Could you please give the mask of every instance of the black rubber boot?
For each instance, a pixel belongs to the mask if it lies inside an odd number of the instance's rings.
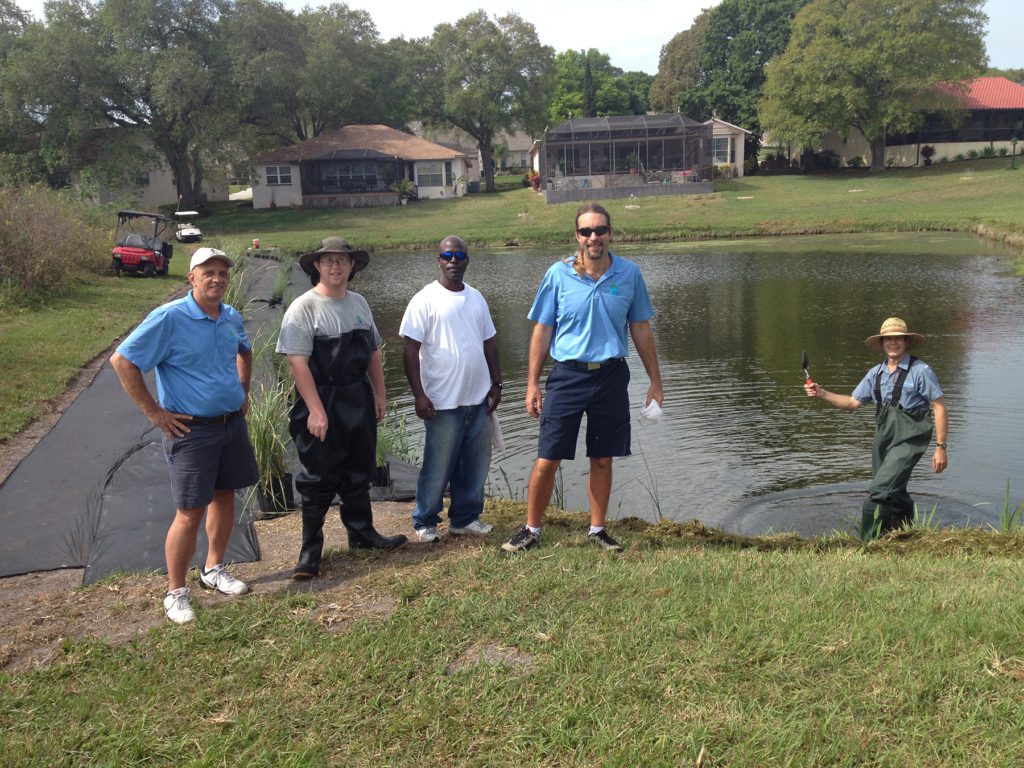
[[[343,499],[341,505],[341,520],[347,531],[350,549],[370,549],[391,550],[403,546],[407,541],[407,536],[400,534],[393,536],[383,536],[373,526],[371,505],[368,497],[364,499]]]
[[[293,571],[292,578],[298,580],[307,580],[319,576],[320,567],[324,540],[323,527],[328,507],[322,504],[310,505],[304,503],[302,509],[302,541],[298,563]]]

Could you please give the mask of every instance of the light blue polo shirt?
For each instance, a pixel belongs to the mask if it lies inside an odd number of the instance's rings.
[[[117,351],[145,373],[155,368],[159,402],[166,410],[201,417],[214,417],[239,410],[245,396],[238,374],[236,359],[237,353],[248,351],[251,345],[245,333],[241,315],[231,306],[221,303],[219,317],[214,321],[196,303],[190,291],[186,296],[158,307],[118,346]]]
[[[640,269],[635,263],[611,254],[611,263],[607,271],[596,281],[586,275],[580,276],[573,267],[575,254],[552,265],[543,278],[528,316],[530,320],[554,327],[550,349],[551,357],[558,361],[576,360],[590,362],[626,357],[628,353],[628,324],[652,319],[654,313]]]
[[[931,402],[943,396],[936,374],[928,365],[917,358],[908,373],[901,392],[900,405],[904,410],[914,410],[928,408]],[[871,368],[852,393],[853,398],[864,404],[874,401],[874,387],[877,374],[882,373],[880,388],[883,404],[890,403],[895,384],[901,369],[906,369],[909,365],[910,353],[905,353],[899,362],[896,370],[890,373],[885,361]]]

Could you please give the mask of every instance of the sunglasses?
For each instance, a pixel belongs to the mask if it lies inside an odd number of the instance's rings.
[[[584,227],[576,230],[577,234],[585,238],[589,238],[593,233],[599,236],[603,236],[609,233],[611,228],[607,225],[601,225],[594,228]]]
[[[468,257],[468,253],[464,251],[446,251],[439,253],[439,258],[450,262],[453,258],[458,261],[465,261]]]

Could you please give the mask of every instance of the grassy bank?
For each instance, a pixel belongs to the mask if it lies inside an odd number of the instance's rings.
[[[607,202],[619,241],[663,241],[793,234],[936,230],[973,231],[980,228],[997,237],[1010,236],[1020,246],[1024,246],[1020,198],[1024,190],[1024,171],[1008,171],[1009,159],[1003,158],[870,174],[865,171],[805,176],[755,176],[717,183],[714,195],[660,197]],[[331,211],[253,210],[224,205],[207,225],[210,232],[239,248],[254,237],[292,249],[302,249],[329,232],[340,232],[355,244],[380,250],[430,247],[454,231],[478,246],[569,244],[575,203],[546,205],[542,197],[509,178],[501,193],[473,195],[462,199],[423,201],[404,207]]]
[[[609,202],[618,241],[662,241],[817,233],[937,230],[974,231],[1024,247],[1024,219],[1021,215],[1024,170],[1009,171],[1006,157],[875,174],[852,172],[807,176],[756,176],[719,183],[712,195],[650,198]],[[254,210],[227,203],[216,204],[214,215],[201,221],[208,243],[238,254],[257,236],[264,245],[280,245],[287,252],[313,247],[325,234],[340,233],[357,246],[385,250],[434,247],[446,234],[459,233],[476,246],[569,245],[575,204],[546,205],[541,196],[521,186],[518,177],[503,177],[499,193],[472,195],[461,199],[425,201],[402,207],[330,211]],[[126,280],[101,279],[31,314],[0,313],[0,367],[14,384],[0,390],[0,440],[19,430],[60,393],[76,370],[128,329],[181,283],[169,280]],[[179,245],[171,273],[184,276],[188,251]],[[61,340],[41,358],[37,339]]]
[[[748,541],[723,537],[698,526],[620,524],[616,532],[630,547],[622,557],[607,556],[585,542],[583,519],[565,515],[549,520],[542,550],[506,557],[495,546],[405,558],[364,556],[366,575],[325,593],[250,596],[201,613],[195,627],[161,626],[131,646],[113,649],[99,643],[66,642],[62,662],[44,670],[8,676],[0,688],[0,754],[4,765],[480,766],[1013,766],[1024,762],[1021,635],[1024,630],[1024,595],[1019,588],[1022,537],[916,532],[866,546],[846,538],[812,544],[787,538]],[[505,535],[522,517],[522,506],[492,501],[486,514]],[[117,581],[92,588],[117,591]]]

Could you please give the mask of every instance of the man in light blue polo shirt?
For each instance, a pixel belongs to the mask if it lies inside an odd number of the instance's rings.
[[[654,314],[642,275],[635,264],[610,253],[611,215],[600,205],[590,204],[577,211],[575,229],[578,253],[553,265],[545,274],[528,317],[535,322],[530,344],[526,404],[527,412],[540,419],[539,451],[529,480],[527,522],[501,549],[515,553],[539,545],[544,512],[550,500],[556,475],[562,459],[575,459],[575,448],[583,415],[587,415],[586,443],[590,466],[588,483],[591,523],[588,539],[603,549],[618,552],[623,549],[604,527],[611,490],[613,457],[630,455],[629,370],[625,360],[630,336],[650,380],[644,406],[656,401],[661,407],[664,397],[652,328],[649,321]],[[549,353],[555,362],[546,384],[547,402],[542,402],[539,380],[544,361]]]
[[[235,490],[257,483],[258,473],[245,422],[252,362],[251,346],[238,311],[221,301],[229,282],[232,262],[222,251],[206,247],[198,249],[191,259],[188,279],[192,289],[186,296],[157,308],[120,344],[110,360],[126,392],[152,423],[163,432],[163,443],[169,469],[176,513],[165,542],[169,590],[164,600],[165,615],[176,624],[195,619],[185,584],[187,571],[195,552],[198,530],[205,510],[208,543],[206,566],[200,569],[200,586],[231,595],[245,594],[249,588],[224,568],[224,557],[235,518]],[[155,367],[159,401],[153,399],[142,375]]]

